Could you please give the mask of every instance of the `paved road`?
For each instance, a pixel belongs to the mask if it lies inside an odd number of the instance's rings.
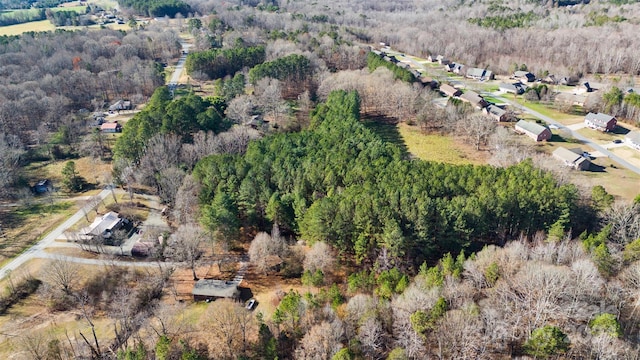
[[[53,244],[57,238],[63,235],[64,231],[65,231],[83,218],[85,214],[90,212],[93,208],[91,205],[86,205],[73,215],[55,229],[45,236],[44,238],[0,269],[0,279],[3,278],[26,262],[37,257],[48,257],[48,254],[43,250],[47,247]],[[112,191],[108,189],[105,189],[98,194],[101,200],[104,200]]]
[[[184,69],[184,65],[187,56],[188,50],[191,45],[181,41],[182,49],[182,54],[176,66],[176,68],[168,84],[170,88],[177,86],[178,83]]]
[[[640,175],[640,167],[635,166],[627,161],[611,152],[603,145],[597,144],[590,139],[584,136],[559,122],[551,118],[508,99],[501,97],[501,94],[497,93],[489,93],[491,96],[498,97],[510,105],[523,111],[533,115],[536,117],[541,119],[550,124],[556,125],[560,129],[570,133],[575,138],[581,141],[603,155],[608,157],[621,165],[634,172]]]

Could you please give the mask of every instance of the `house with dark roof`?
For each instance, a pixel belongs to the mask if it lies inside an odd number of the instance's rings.
[[[491,104],[485,108],[484,107],[483,112],[499,122],[502,122],[509,121],[507,111],[498,106]]]
[[[625,135],[624,141],[628,146],[637,150],[640,150],[640,131],[632,131]]]
[[[523,84],[519,82],[511,84],[509,83],[500,83],[499,86],[499,91],[505,93],[511,93],[519,95],[524,93],[525,89]]]
[[[613,116],[602,113],[593,113],[589,112],[585,117],[585,124],[590,128],[604,132],[608,132],[614,130],[617,125],[617,119]]]
[[[570,167],[577,170],[588,170],[591,164],[590,160],[583,156],[583,152],[579,149],[569,149],[562,147],[558,147],[553,153],[553,157],[561,162],[566,166]]]
[[[460,96],[462,93],[462,91],[448,84],[441,84],[440,87],[440,92],[447,96],[452,97]]]
[[[488,105],[488,103],[477,93],[473,91],[469,90],[463,94],[459,96],[460,100],[461,100],[470,104],[474,107],[478,109],[482,109]]]
[[[442,55],[439,55],[436,57],[436,61],[441,65],[446,65],[450,63],[451,62]]]
[[[545,141],[551,138],[552,134],[548,128],[537,123],[523,120],[521,120],[516,123],[515,128],[516,132],[524,134],[528,136],[536,141]]]
[[[113,112],[114,111],[127,110],[131,110],[132,108],[131,102],[127,100],[118,100],[113,104],[109,107],[109,111]]]
[[[421,75],[417,77],[420,82],[423,86],[428,87],[432,89],[437,89],[439,84],[438,81],[430,77],[422,75]]]
[[[513,75],[514,78],[524,82],[534,82],[536,79],[535,75],[527,71],[515,71]]]
[[[194,301],[210,301],[223,298],[227,298],[237,300],[240,298],[240,292],[236,282],[230,281],[211,279],[201,279],[196,282],[192,291]]]
[[[494,79],[494,74],[490,71],[486,69],[476,68],[468,68],[466,72],[466,77],[469,78],[477,80],[489,80]]]

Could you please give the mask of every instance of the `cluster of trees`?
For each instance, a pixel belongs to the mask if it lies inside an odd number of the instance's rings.
[[[254,225],[262,229],[270,223],[278,223],[283,231],[297,234],[309,241],[326,241],[344,253],[353,254],[360,260],[373,260],[383,247],[393,257],[419,263],[424,259],[432,259],[447,251],[455,251],[489,242],[502,242],[523,233],[530,234],[547,228],[560,219],[564,227],[584,228],[588,222],[576,222],[579,205],[577,190],[573,185],[558,185],[552,176],[536,169],[528,162],[505,169],[486,167],[459,166],[404,160],[398,148],[382,141],[359,123],[359,98],[356,93],[336,92],[330,95],[326,103],[316,109],[312,118],[312,130],[266,138],[250,144],[244,156],[214,156],[203,159],[196,166],[193,175],[202,182],[203,220],[212,231],[224,226],[220,214],[237,219],[233,222],[246,227]]]
[[[628,119],[636,123],[640,123],[640,94],[633,92],[625,92],[617,86],[614,86],[606,91],[602,91],[595,102],[588,107],[588,110],[606,113],[616,117]]]
[[[101,111],[113,101],[119,99],[130,99],[134,104],[143,102],[164,81],[163,68],[155,61],[169,58],[177,54],[179,47],[177,35],[170,31],[156,31],[152,26],[146,30],[128,34],[105,29],[86,31],[58,31],[54,33],[29,33],[5,39],[0,46],[0,131],[18,142],[11,140],[12,144],[20,143],[23,151],[28,146],[41,156],[55,156],[60,153],[55,146],[70,146],[69,152],[78,154],[82,135],[91,130],[88,126],[91,120],[82,115],[92,111]],[[8,184],[13,184],[20,174],[19,167],[33,157],[22,157],[19,166],[6,167],[7,162],[0,162],[3,166],[0,173],[10,173]]]
[[[484,27],[499,30],[503,30],[513,28],[520,28],[529,26],[533,22],[538,19],[537,15],[531,11],[525,13],[520,12],[508,15],[488,16],[480,18],[470,18],[468,21],[473,24]]]
[[[297,82],[299,83],[304,81],[311,73],[311,68],[309,59],[304,56],[296,54],[292,54],[275,60],[262,63],[255,66],[249,71],[249,80],[252,84],[256,84],[258,80],[267,77],[277,79],[281,81]]]
[[[193,75],[198,72],[206,75],[211,79],[223,78],[228,75],[232,76],[237,72],[245,67],[252,67],[265,61],[265,50],[264,46],[242,46],[242,44],[238,44],[239,46],[227,49],[214,49],[198,52],[192,52],[188,54],[185,64],[185,68],[189,73]]]
[[[132,8],[138,13],[146,16],[157,17],[163,17],[167,16],[172,18],[179,14],[185,17],[192,12],[190,5],[183,1],[179,0],[155,0],[151,1],[129,0],[118,0],[119,5],[126,8]]]
[[[44,20],[46,17],[45,9],[41,9],[36,11],[29,10],[21,11],[16,11],[5,13],[0,14],[0,26],[6,26],[34,21]]]
[[[161,86],[156,90],[143,110],[134,116],[127,124],[123,131],[122,136],[118,138],[114,150],[116,157],[138,163],[144,153],[148,140],[158,133],[170,133],[176,135],[185,142],[192,142],[193,134],[199,131],[218,133],[227,129],[231,126],[224,119],[225,102],[220,98],[210,98],[204,99],[194,94],[189,94],[174,100],[166,86]]]
[[[372,52],[370,52],[367,57],[367,66],[370,72],[372,72],[379,67],[385,67],[393,73],[395,78],[407,82],[413,82],[416,80],[413,74],[409,70],[402,67],[397,66],[393,63],[385,60],[380,56]]]

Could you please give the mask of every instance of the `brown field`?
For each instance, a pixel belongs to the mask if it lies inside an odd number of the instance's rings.
[[[19,35],[26,32],[33,31],[39,32],[44,31],[51,31],[55,30],[55,26],[48,20],[40,20],[42,21],[37,21],[26,23],[7,26],[0,27],[0,36],[5,35],[9,36],[14,35]]]

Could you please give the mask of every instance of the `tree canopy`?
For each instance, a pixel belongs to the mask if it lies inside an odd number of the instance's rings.
[[[222,78],[228,75],[233,75],[238,71],[245,67],[252,67],[265,61],[265,50],[264,46],[248,47],[240,46],[228,49],[212,49],[205,51],[189,53],[185,63],[185,69],[191,74],[197,71],[203,72],[212,79]]]
[[[184,141],[190,141],[193,133],[201,130],[219,133],[229,127],[223,116],[226,104],[221,98],[205,98],[192,94],[173,100],[167,87],[163,86],[156,90],[144,110],[134,116],[123,129],[122,136],[118,138],[114,150],[116,157],[125,158],[135,162],[140,158],[144,150],[146,142],[157,133],[173,133],[182,137]]]
[[[387,247],[401,257],[409,253],[414,264],[468,247],[477,248],[486,243],[500,242],[523,233],[532,234],[553,224],[561,215],[572,219],[577,205],[577,189],[572,185],[558,185],[551,175],[535,168],[529,160],[505,169],[486,166],[463,166],[404,159],[399,148],[380,139],[359,122],[359,96],[354,92],[337,91],[330,94],[326,103],[319,105],[312,115],[312,129],[298,133],[276,135],[251,143],[244,156],[209,156],[197,164],[194,174],[203,184],[203,214],[216,218],[218,199],[223,195],[229,201],[218,211],[233,212],[241,225],[268,229],[275,220],[284,231],[294,232],[309,241],[326,241],[344,253],[354,254],[361,259],[371,259],[380,248]],[[397,234],[389,246],[388,238],[391,227]],[[398,228],[388,224],[394,220]]]

